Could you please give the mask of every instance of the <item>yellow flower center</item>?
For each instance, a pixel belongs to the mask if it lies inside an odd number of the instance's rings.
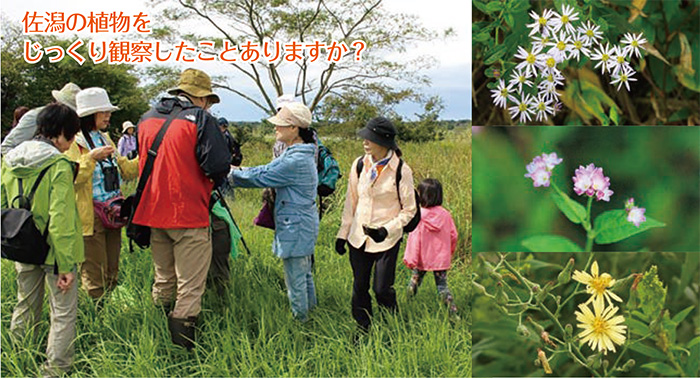
[[[563,41],[559,41],[556,46],[559,50],[565,50],[566,46],[566,45]]]
[[[628,80],[628,76],[624,74],[623,73],[620,77],[620,80],[623,81],[623,82]]]
[[[540,17],[539,20],[539,24],[544,26],[547,22],[547,21],[544,17]]]
[[[580,41],[576,41],[575,40],[574,45],[575,48],[580,50],[582,47],[582,42]]]
[[[549,43],[550,40],[549,37],[544,37],[541,41],[541,42],[543,45]]]
[[[608,54],[603,54],[602,56],[602,60],[605,61],[609,60],[609,58],[610,58]]]
[[[554,58],[552,57],[551,57],[547,59],[546,62],[547,67],[552,68],[555,66],[556,62]]]
[[[593,333],[597,335],[604,334],[607,332],[608,326],[606,321],[601,317],[595,317],[595,318],[592,325],[593,331]]]
[[[597,294],[602,295],[608,287],[610,283],[611,279],[611,277],[606,274],[605,275],[596,277],[592,280],[590,284],[591,286]]]
[[[546,106],[544,102],[540,102],[537,107],[537,109],[541,111],[545,111],[545,106]]]
[[[633,40],[631,44],[634,47],[638,47],[639,45],[638,41],[634,40]]]
[[[624,63],[625,61],[625,60],[624,56],[620,55],[617,58],[617,62],[620,63]]]
[[[589,37],[593,37],[594,35],[594,31],[591,29],[590,29],[586,31],[586,35]]]
[[[507,88],[502,88],[500,92],[502,97],[506,97],[508,93],[508,92]]]
[[[522,103],[518,105],[520,106],[518,107],[520,112],[523,112],[527,110],[527,105],[526,103]]]
[[[561,20],[563,24],[565,24],[569,22],[569,17],[567,15],[563,15],[565,16],[562,16]]]
[[[553,82],[554,80],[553,75],[551,74],[549,74],[546,79],[548,80],[546,81]]]
[[[530,64],[532,64],[536,61],[536,57],[531,53],[529,53],[527,59],[526,57],[526,61]]]

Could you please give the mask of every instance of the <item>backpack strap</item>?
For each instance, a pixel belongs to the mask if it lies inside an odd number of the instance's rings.
[[[26,207],[29,211],[31,208],[31,202],[38,187],[41,181],[50,167],[51,167],[51,164],[42,170],[37,177],[33,185],[30,190],[29,194],[25,197],[23,187],[23,182],[22,178],[18,178],[18,195],[12,200],[11,207],[14,203],[14,201],[19,199],[20,207]],[[26,205],[22,200],[21,197],[26,199]]]
[[[403,209],[400,192],[400,182],[402,178],[402,173],[403,161],[400,157],[399,159],[398,168],[397,167],[396,178],[396,186],[398,201],[399,199],[400,208]]]
[[[358,179],[364,167],[364,155],[363,155],[358,158],[357,157],[356,172]]]
[[[135,213],[141,198],[144,189],[152,171],[155,159],[157,156],[157,152],[167,130],[173,120],[177,117],[180,112],[180,110],[173,109],[164,122],[149,149],[147,159],[140,177],[137,189],[134,197],[133,210],[128,221],[130,224]]]

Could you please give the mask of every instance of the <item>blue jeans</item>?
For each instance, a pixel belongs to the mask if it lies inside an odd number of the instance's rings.
[[[293,315],[300,320],[305,322],[308,318],[308,314],[317,304],[315,289],[312,272],[312,256],[305,256],[303,257],[291,257],[283,259],[283,263],[285,276],[285,282],[290,303]]]

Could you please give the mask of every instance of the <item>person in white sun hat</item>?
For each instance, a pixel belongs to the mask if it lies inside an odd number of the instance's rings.
[[[137,144],[135,131],[136,127],[133,123],[129,121],[125,121],[122,125],[122,132],[123,134],[118,143],[118,151],[120,155],[129,157],[132,155],[128,155],[133,151],[137,151]],[[137,152],[134,152],[135,155]]]
[[[1,149],[2,155],[6,154],[21,143],[29,140],[33,138],[37,130],[37,116],[46,106],[42,106],[37,108],[32,109],[22,116],[18,123],[10,132],[2,142]],[[76,102],[75,98],[77,93],[82,90],[79,86],[69,81],[61,90],[52,90],[51,92],[55,102],[63,104],[76,111]]]
[[[77,113],[80,118],[81,131],[76,135],[75,141],[66,153],[70,159],[79,164],[79,170],[75,182],[76,200],[82,225],[82,231],[85,249],[85,261],[81,267],[82,286],[90,297],[97,301],[105,294],[116,287],[121,243],[121,228],[107,228],[95,211],[95,204],[105,203],[121,196],[120,184],[122,178],[127,180],[136,178],[138,174],[138,159],[129,160],[118,153],[114,143],[106,131],[113,111],[120,109],[111,103],[105,89],[94,87],[81,90],[76,97]],[[108,223],[107,227],[115,227]],[[101,307],[101,301],[96,304]]]

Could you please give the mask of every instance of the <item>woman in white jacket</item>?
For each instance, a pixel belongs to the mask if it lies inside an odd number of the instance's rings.
[[[400,160],[401,153],[395,141],[396,130],[391,121],[383,117],[378,117],[369,121],[365,128],[358,131],[358,135],[364,139],[363,146],[366,154],[354,162],[350,172],[341,226],[336,238],[336,251],[341,255],[345,253],[348,245],[353,275],[352,314],[361,329],[367,331],[371,325],[372,309],[369,287],[372,269],[376,263],[373,284],[376,300],[380,306],[392,311],[397,309],[396,295],[394,288],[396,261],[403,234],[403,227],[409,223],[416,212],[412,171],[409,166]],[[396,181],[399,175],[401,179],[397,186]],[[401,175],[396,173],[401,168]]]

